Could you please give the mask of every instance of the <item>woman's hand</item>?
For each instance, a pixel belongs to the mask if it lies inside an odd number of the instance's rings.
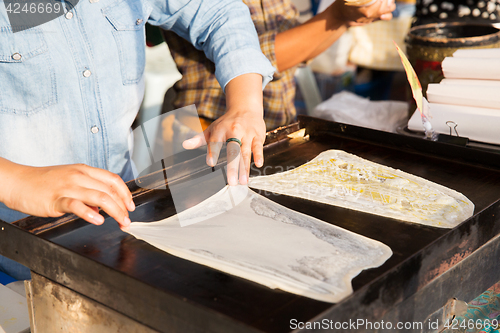
[[[227,173],[228,183],[232,186],[238,184],[238,179],[240,184],[247,184],[249,175],[251,156],[253,151],[255,165],[260,168],[263,164],[263,145],[265,138],[266,129],[263,117],[262,82],[262,77],[258,74],[244,74],[233,79],[226,85],[226,100],[227,110],[225,115],[216,120],[203,132],[191,139],[184,141],[183,145],[184,149],[195,149],[207,143],[207,164],[214,167],[217,162],[221,148],[228,139],[235,138],[241,141],[241,153],[238,142],[228,142],[227,147],[228,160]]]
[[[10,208],[28,214],[43,217],[59,217],[66,213],[72,213],[89,222],[98,225],[104,223],[104,217],[99,214],[99,207],[118,222],[121,228],[126,228],[131,224],[127,212],[135,209],[131,194],[124,182],[119,176],[108,171],[80,164],[45,167],[30,167],[13,163],[0,158],[0,173],[6,181],[7,186],[1,190],[0,199]]]

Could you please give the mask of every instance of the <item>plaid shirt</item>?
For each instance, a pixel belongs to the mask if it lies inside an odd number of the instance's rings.
[[[176,96],[172,104],[175,109],[192,104],[196,105],[199,115],[209,120],[214,120],[224,114],[226,110],[225,96],[214,74],[216,66],[207,58],[203,52],[196,49],[186,41],[171,31],[163,31],[164,37],[180,72],[184,77],[173,86]],[[259,36],[262,51],[271,62],[273,66],[277,68],[274,48],[275,38],[277,34],[298,25],[298,13],[289,0],[242,0],[250,9],[251,16]],[[293,122],[296,117],[296,111],[294,106],[295,88],[294,76],[295,68],[280,72],[276,72],[272,81],[266,86],[263,93],[264,101],[264,117],[267,131]]]

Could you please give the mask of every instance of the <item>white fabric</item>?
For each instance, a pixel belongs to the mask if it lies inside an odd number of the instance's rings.
[[[452,128],[452,135],[456,135],[454,128],[454,124],[447,125],[446,122],[452,121],[457,125],[456,130],[460,136],[467,137],[472,140],[496,144],[500,144],[500,137],[499,133],[500,123],[500,110],[477,107],[451,105],[431,103],[430,108],[432,116],[431,122],[435,131],[439,133],[450,134],[450,125]],[[408,123],[408,129],[416,131],[422,131],[422,124],[419,112],[415,111]]]
[[[500,78],[499,76],[498,80],[485,80],[463,79],[446,79],[446,78],[441,80],[440,84],[445,85],[455,85],[476,86],[489,86],[500,87]]]
[[[498,80],[500,77],[500,58],[473,58],[451,57],[446,57],[442,63],[442,69],[445,78],[464,79],[483,79]]]
[[[452,57],[445,58],[442,63],[443,72],[445,77],[440,84],[428,84],[427,95],[430,105],[432,117],[430,120],[436,132],[450,134],[450,126],[452,135],[458,135],[466,137],[472,140],[496,144],[500,144],[500,139],[498,132],[500,120],[500,49],[465,49],[457,50]],[[418,117],[415,113],[408,122],[408,128],[412,130],[421,130]]]
[[[500,114],[500,91],[498,87],[494,86],[478,86],[439,84],[428,84],[427,96],[429,103],[447,104],[460,105],[465,106],[480,107],[498,109]],[[431,115],[433,112],[431,108]]]
[[[395,132],[397,128],[406,122],[408,113],[408,103],[397,101],[371,101],[367,98],[363,98],[347,91],[343,91],[334,95],[329,99],[319,104],[313,111],[312,116],[343,123],[391,132]]]
[[[251,191],[246,186],[224,187],[220,192],[201,203],[179,214],[161,221],[150,223],[133,222],[129,232],[136,237],[144,240],[156,247],[179,257],[204,265],[265,285],[326,302],[337,302],[352,293],[351,281],[361,270],[378,266],[385,262],[392,254],[390,248],[383,244],[303,214],[297,213]],[[179,221],[191,220],[195,222],[185,227],[181,227]]]
[[[0,332],[5,333],[12,333],[29,332],[30,322],[28,310],[28,304],[26,298],[20,295],[6,286],[0,284]]]
[[[353,66],[348,64],[348,61],[350,50],[353,44],[353,39],[349,30],[348,30],[343,34],[327,49],[312,60],[309,65],[312,70],[317,73],[322,73],[330,75],[340,75],[349,70]]]
[[[456,51],[453,55],[453,57],[458,58],[456,57],[465,58],[495,58],[499,59],[500,57],[500,48],[493,48],[489,49],[460,49]]]
[[[405,51],[405,40],[412,22],[412,17],[408,16],[401,16],[388,21],[377,21],[367,25],[350,27],[349,30],[353,39],[353,46],[349,55],[349,61],[357,65],[377,70],[400,71],[404,71],[398,52],[394,45],[394,41]]]
[[[329,150],[323,152],[311,161],[293,170],[268,176],[255,177],[250,179],[249,186],[254,188],[297,197],[406,221],[444,228],[452,228],[472,216],[474,208],[473,203],[463,195],[453,190],[407,173],[363,159],[354,155],[338,150]]]

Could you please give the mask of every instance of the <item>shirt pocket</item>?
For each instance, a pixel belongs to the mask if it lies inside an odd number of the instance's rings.
[[[114,37],[118,51],[122,77],[122,81],[124,85],[136,84],[140,81],[144,73],[145,65],[145,49],[146,45],[145,32],[145,26],[148,16],[148,11],[145,7],[145,1],[133,0],[119,0],[101,10],[111,25],[112,33]]]
[[[0,113],[8,113],[30,115],[57,103],[55,72],[44,36],[43,30],[35,28],[13,33],[11,27],[0,27]]]

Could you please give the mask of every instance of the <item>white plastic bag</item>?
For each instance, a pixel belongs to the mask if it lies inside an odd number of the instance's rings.
[[[319,104],[313,111],[312,116],[328,120],[364,127],[390,132],[396,132],[397,127],[404,125],[408,119],[408,105],[406,102],[394,101],[371,101],[367,98],[364,98],[347,91],[343,91],[334,95],[329,99]]]

